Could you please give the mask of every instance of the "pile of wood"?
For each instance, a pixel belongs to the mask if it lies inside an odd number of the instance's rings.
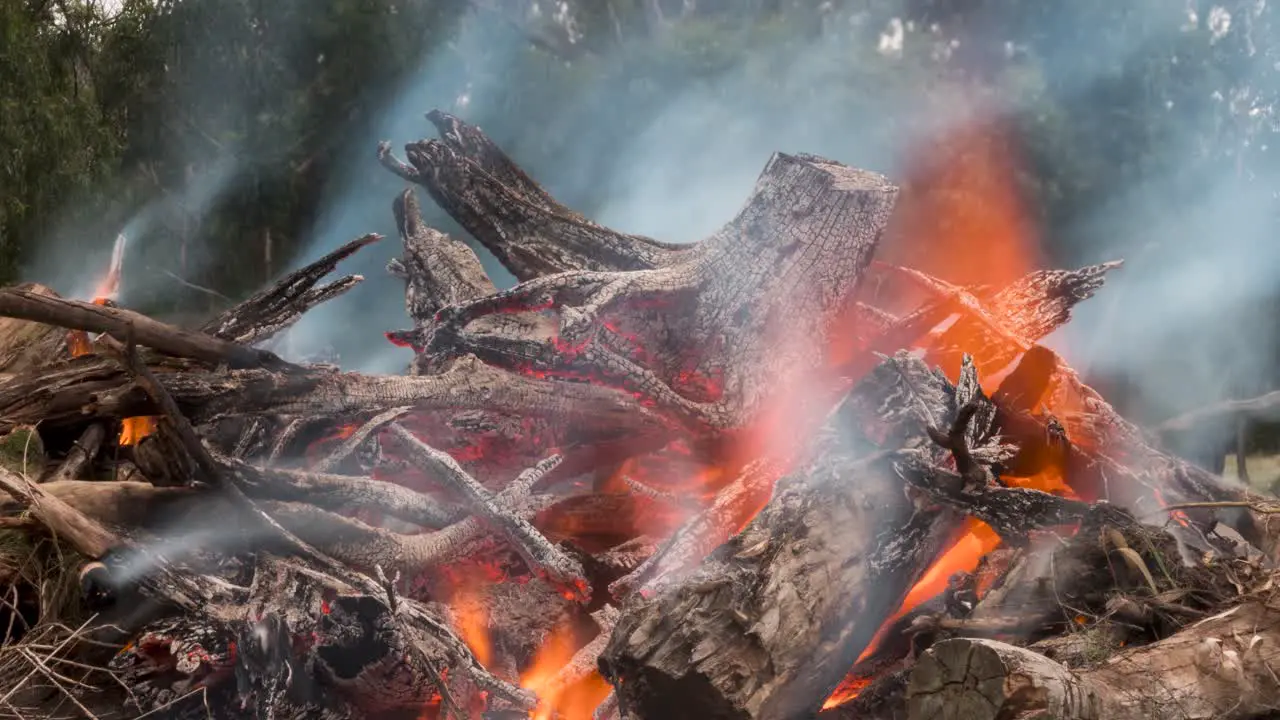
[[[387,335],[413,352],[407,375],[377,376],[288,361],[262,348],[309,310],[360,282],[356,275],[321,284],[340,262],[379,237],[361,237],[193,330],[176,328],[115,306],[67,300],[35,285],[1,290],[0,432],[7,433],[5,535],[32,558],[58,552],[77,591],[71,609],[31,599],[57,583],[1,556],[9,622],[0,664],[0,711],[25,717],[604,718],[1117,718],[1246,718],[1270,712],[1280,689],[1269,662],[1280,652],[1270,561],[1275,542],[1266,499],[1166,454],[1036,341],[1063,324],[1117,264],[1031,274],[1007,288],[962,288],[913,270],[875,262],[899,192],[886,178],[810,155],[774,155],[739,215],[699,244],[673,245],[604,228],[559,204],[474,126],[431,112],[441,138],[407,145],[405,162],[380,147],[383,165],[422,188],[520,281],[499,292],[467,244],[425,226],[412,189],[393,202],[404,253],[387,268],[404,282],[410,327]],[[70,353],[67,330],[93,334],[89,352]],[[148,428],[140,440],[120,438],[123,426]]]

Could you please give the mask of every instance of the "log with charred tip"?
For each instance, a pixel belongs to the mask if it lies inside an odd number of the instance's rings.
[[[347,243],[310,264],[285,276],[270,287],[229,309],[204,325],[200,330],[216,337],[242,344],[251,345],[265,341],[296,323],[309,309],[348,291],[364,279],[359,276],[346,276],[326,285],[319,285],[320,281],[334,270],[338,264],[364,247],[381,239],[381,235],[369,234]]]
[[[620,619],[601,658],[601,670],[615,687],[621,711],[642,717],[769,720],[813,716],[960,526],[960,517],[930,505],[917,507],[908,497],[886,454],[867,435],[889,443],[926,441],[929,427],[948,425],[958,409],[974,399],[904,353],[885,360],[879,371],[861,382],[817,434],[810,456],[775,484],[771,500],[750,523],[695,567],[668,567],[627,595]],[[662,555],[683,555],[679,533]],[[976,457],[990,457],[985,444]]]

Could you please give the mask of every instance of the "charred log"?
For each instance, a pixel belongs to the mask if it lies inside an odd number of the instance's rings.
[[[902,356],[881,366],[902,381],[887,385],[874,375],[856,388],[823,428],[809,461],[777,482],[773,497],[751,523],[691,572],[666,576],[648,591],[631,594],[601,660],[601,668],[615,687],[621,709],[647,717],[694,718],[790,718],[815,713],[959,526],[955,518],[930,507],[917,508],[902,491],[902,485],[882,453],[867,454],[872,446],[854,441],[871,425],[897,436],[925,437],[933,424],[950,423],[958,409],[975,398],[976,383],[960,392],[937,373],[930,373]],[[669,546],[680,546],[679,533]]]
[[[1155,717],[1199,720],[1261,717],[1276,711],[1280,684],[1271,668],[1280,656],[1280,615],[1266,604],[1249,602],[1187,627],[1165,640],[1119,653],[1097,667],[1076,672],[1029,650],[992,640],[957,639],[940,642],[923,655],[912,672],[908,692],[909,719],[977,720],[1042,715],[1069,720],[1135,720]]]

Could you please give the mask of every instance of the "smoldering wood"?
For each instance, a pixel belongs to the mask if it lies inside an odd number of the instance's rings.
[[[923,655],[912,672],[908,690],[909,719],[978,720],[1042,714],[1065,720],[1135,720],[1156,717],[1199,720],[1259,717],[1277,710],[1280,685],[1271,669],[1280,657],[1280,613],[1261,602],[1249,601],[1189,626],[1162,641],[1120,652],[1094,668],[1074,672],[1030,650],[992,640],[954,639],[936,644]]]
[[[257,293],[211,320],[200,328],[202,333],[243,345],[254,345],[270,338],[297,322],[306,311],[349,290],[363,279],[358,276],[347,276],[328,285],[318,286],[321,280],[335,270],[339,263],[367,245],[382,239],[379,234],[368,234],[345,244],[314,262],[283,277],[272,286]]]
[[[958,517],[910,502],[884,453],[868,454],[875,446],[857,441],[870,425],[889,432],[887,437],[927,438],[926,428],[951,421],[958,409],[979,397],[976,383],[964,382],[964,393],[904,354],[880,366],[900,381],[887,384],[875,376],[863,380],[825,424],[804,464],[778,481],[771,500],[749,524],[696,567],[629,596],[601,662],[601,670],[615,687],[621,710],[645,717],[696,718],[790,718],[814,714],[920,577],[958,530]]]
[[[423,374],[443,371],[449,364],[449,360],[424,351],[438,312],[449,306],[481,298],[498,292],[472,249],[462,242],[427,226],[422,219],[417,201],[411,188],[399,195],[393,207],[404,251],[401,257],[390,261],[387,268],[390,274],[405,281],[406,312],[413,322],[413,330],[388,332],[388,337],[398,344],[411,346],[415,351],[410,373]],[[536,315],[522,314],[505,314],[488,317],[480,323],[488,333],[518,338],[547,339],[556,333],[554,324]]]
[[[327,456],[311,466],[310,471],[318,473],[329,472],[341,464],[348,458],[375,433],[409,411],[410,407],[397,407],[379,414],[366,421],[358,428]]]
[[[591,588],[581,564],[551,543],[525,519],[511,508],[499,505],[496,498],[466,472],[448,455],[428,446],[397,423],[391,423],[391,434],[407,447],[411,457],[438,477],[444,485],[459,495],[474,513],[508,541],[532,570],[576,593],[584,600],[590,598]],[[535,467],[530,474],[534,480],[517,478],[516,482],[529,487],[562,461],[560,456],[554,456]]]
[[[1008,396],[1001,404],[1005,429],[1021,424],[1024,430],[1011,438],[1022,446],[1021,454],[1063,455],[1062,450],[1045,452],[1046,439],[1059,435],[1070,442],[1064,458],[1077,489],[1095,497],[1107,496],[1112,502],[1140,513],[1159,502],[1218,501],[1246,501],[1250,491],[1229,484],[1198,467],[1155,449],[1140,429],[1125,419],[1053,352],[1007,330],[1007,324],[1017,324],[1017,318],[1004,311],[998,317],[982,299],[965,290],[913,270],[899,269],[899,273],[940,298],[961,299],[962,317],[944,335],[941,348],[931,351],[930,358],[959,353],[959,348],[947,350],[945,340],[947,334],[981,346],[980,354],[991,369],[1002,368],[1019,359],[1011,377],[1024,368],[1044,382],[1014,381],[1038,390],[1019,394],[1025,402],[1041,402],[1068,409],[1051,418],[1033,416],[1031,407],[1010,407]],[[1271,547],[1246,513],[1231,523],[1256,545]],[[1051,423],[1061,424],[1061,433],[1049,432]],[[1127,458],[1123,465],[1114,459],[1118,456]]]
[[[175,357],[196,359],[213,364],[225,364],[237,368],[271,367],[282,368],[287,364],[272,353],[256,350],[200,333],[179,329],[128,310],[72,300],[11,288],[2,288],[0,292],[0,315],[94,333],[106,333],[122,342],[130,327],[139,343]]]
[[[718,232],[679,255],[680,260],[654,269],[616,272],[578,271],[535,278],[502,293],[441,310],[426,351],[452,356],[473,354],[493,366],[584,377],[639,395],[645,402],[701,431],[740,428],[754,418],[773,389],[797,383],[824,366],[828,344],[848,307],[887,221],[897,190],[885,178],[813,156],[776,154],[767,164],[746,207]],[[515,339],[467,329],[477,320],[499,313],[528,312],[549,307],[560,315],[560,336],[552,342]],[[636,304],[670,308],[656,313],[637,313]],[[691,345],[680,338],[707,337],[713,341]],[[718,269],[737,268],[732,274]]]

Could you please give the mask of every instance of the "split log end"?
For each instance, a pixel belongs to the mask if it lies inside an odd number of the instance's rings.
[[[1074,719],[1098,718],[1098,699],[1067,668],[1038,653],[997,641],[980,639],[958,638],[937,643],[918,660],[912,672],[907,691],[908,717],[913,719],[960,720],[995,720],[1008,717],[1031,717],[1023,714],[1034,708],[1050,710],[1048,717]]]

